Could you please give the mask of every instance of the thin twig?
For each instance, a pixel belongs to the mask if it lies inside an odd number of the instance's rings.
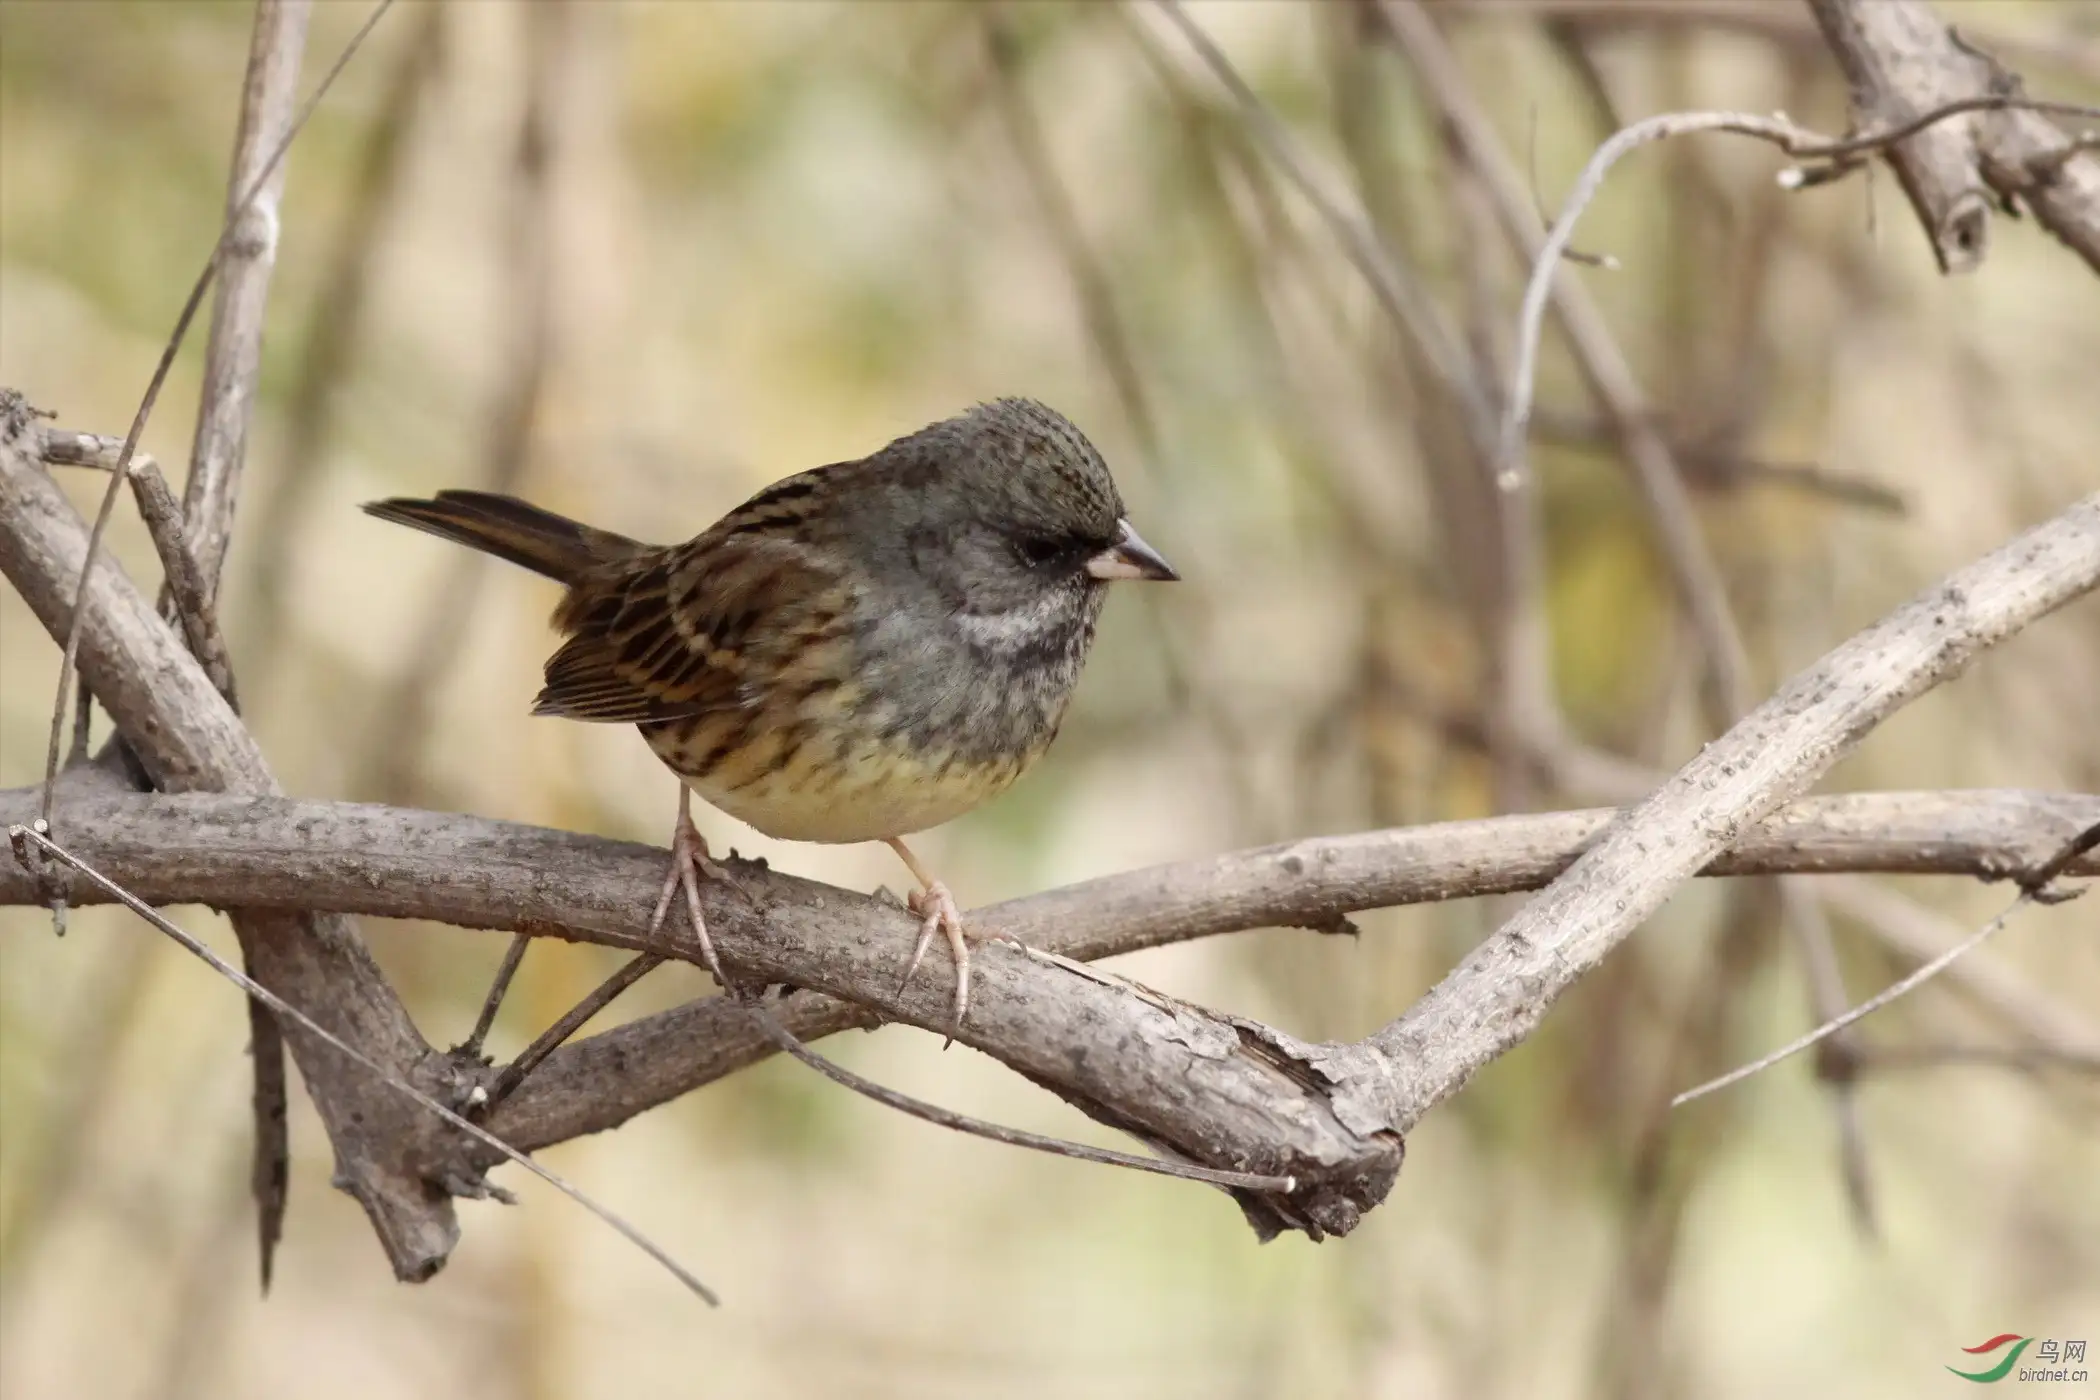
[[[1900,491],[1864,476],[1830,468],[1814,461],[1771,461],[1752,456],[1729,445],[1685,433],[1666,420],[1657,423],[1689,480],[1710,489],[1730,487],[1745,483],[1763,483],[1879,513],[1900,516],[1909,512],[1908,500]],[[1603,420],[1534,406],[1529,430],[1543,440],[1570,446],[1595,447],[1613,439],[1612,426]]]
[[[536,1161],[401,1079],[211,950],[208,946],[81,860],[50,836],[43,821],[7,828],[19,860],[30,845],[68,866],[143,919],[277,1015],[290,1018],[315,1037],[377,1076],[382,1082],[447,1123],[534,1174],[595,1215],[669,1271],[689,1289],[711,1305],[719,1305],[719,1298],[700,1280],[630,1224]]]
[[[507,948],[469,1036],[456,1048],[456,1052],[475,1057],[479,1056],[506,994],[530,942],[530,936],[521,933],[514,936]]]
[[[2003,94],[1983,94],[1951,100],[1892,127],[1844,139],[1818,138],[1804,144],[1790,144],[1782,138],[1768,135],[1767,139],[1776,139],[1789,154],[1803,160],[1841,161],[1847,158],[1879,150],[1898,143],[1953,116],[1984,111],[2022,111],[2051,116],[2100,119],[2100,106]],[[1763,135],[1767,133],[1750,131],[1743,134]]]
[[[1226,1171],[1193,1164],[1114,1151],[991,1123],[918,1100],[867,1079],[816,1053],[779,1022],[759,1000],[743,997],[742,1003],[775,1046],[837,1083],[880,1104],[931,1123],[996,1142],[1050,1154],[1240,1190],[1288,1195],[1299,1187],[1295,1177]]]
[[[1675,1096],[1670,1106],[1678,1107],[1744,1080],[1820,1042],[1896,1000],[1927,981],[2002,929],[2013,915],[2032,903],[2056,903],[2075,897],[2082,889],[2056,890],[2052,883],[2081,855],[2100,846],[2100,823],[2075,836],[2046,864],[2029,876],[2021,877],[2021,894],[2002,912],[1976,932],[1870,999],[1761,1058]]]
[[[74,726],[65,766],[71,768],[90,761],[91,732],[93,697],[89,689],[83,685],[76,688]],[[55,908],[56,930],[61,936],[64,932],[63,905]]]
[[[628,988],[665,961],[665,955],[645,951],[631,959],[565,1013],[500,1071],[488,1090],[488,1101],[491,1106],[502,1103],[543,1060]],[[520,948],[525,940],[521,937],[513,941],[513,949]],[[496,1001],[496,990],[492,987],[491,1006]],[[499,971],[498,986],[505,980]]]
[[[2100,1025],[2009,965],[1982,950],[1950,965],[1944,983],[1997,1023],[2046,1053],[2100,1063]],[[1854,875],[1837,875],[1819,882],[1819,894],[1828,906],[1910,967],[1933,959],[1967,933],[1947,916],[1910,899],[1888,884]],[[2085,874],[2100,874],[2100,869],[2087,869]]]

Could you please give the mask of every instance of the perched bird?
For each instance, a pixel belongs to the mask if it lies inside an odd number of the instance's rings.
[[[363,509],[535,570],[567,586],[553,623],[567,638],[549,661],[533,713],[637,725],[652,750],[684,783],[658,922],[681,883],[697,924],[699,878],[724,878],[690,819],[691,793],[773,837],[819,842],[886,841],[922,887],[909,903],[923,925],[904,975],[907,985],[936,930],[944,930],[956,963],[955,1026],[967,1015],[969,955],[960,914],[946,886],[930,876],[901,839],[971,810],[1005,789],[1041,756],[1055,735],[1089,649],[1109,581],[1178,577],[1131,526],[1103,458],[1072,422],[1034,400],[1008,397],[923,428],[862,459],[816,468],[771,484],[685,544],[655,546],[576,522],[508,496],[466,490],[372,502]]]

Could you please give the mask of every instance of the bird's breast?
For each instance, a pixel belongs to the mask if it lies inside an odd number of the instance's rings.
[[[927,829],[974,809],[1006,789],[1042,755],[1054,737],[1090,643],[1094,608],[1086,607],[1065,628],[1039,629],[1028,645],[987,647],[962,630],[901,621],[867,626],[832,658],[801,657],[804,674],[837,666],[836,683],[801,684],[750,695],[740,708],[642,727],[653,751],[708,803],[776,838],[838,843],[877,840]]]
[[[933,724],[893,703],[872,701],[857,684],[847,683],[825,698],[786,714],[756,708],[643,727],[644,736],[658,756],[708,803],[775,838],[833,843],[871,841],[923,830],[968,812],[1006,789],[1039,758],[1053,737],[1061,710],[1036,709],[1027,721]]]

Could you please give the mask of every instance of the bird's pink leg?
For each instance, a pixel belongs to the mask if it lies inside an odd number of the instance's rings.
[[[951,1025],[948,1040],[951,1044],[966,1015],[969,1001],[969,970],[970,958],[960,911],[945,884],[929,875],[901,839],[892,837],[885,839],[923,888],[908,900],[909,908],[923,920],[914,950],[898,990],[900,997],[908,986],[937,930],[944,931],[952,951],[956,969],[956,987]]]
[[[671,861],[645,937],[654,944],[665,922],[673,897],[683,889],[687,911],[704,963],[727,990],[728,986],[707,930],[699,901],[699,882],[703,879],[718,880],[750,898],[750,893],[709,854],[704,838],[690,817],[691,792],[681,784],[679,810],[674,829]]]

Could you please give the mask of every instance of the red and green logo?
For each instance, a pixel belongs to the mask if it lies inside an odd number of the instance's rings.
[[[1992,1338],[1978,1345],[1961,1349],[1967,1354],[1982,1356],[1995,1353],[2011,1344],[2002,1359],[1988,1369],[1974,1372],[1964,1371],[1948,1365],[1947,1370],[1962,1378],[1976,1383],[1993,1383],[2003,1380],[2013,1369],[2022,1353],[2034,1338],[2007,1333]]]

